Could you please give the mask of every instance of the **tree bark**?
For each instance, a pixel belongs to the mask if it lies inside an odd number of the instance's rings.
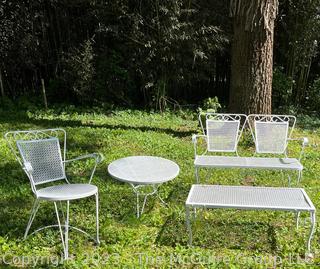
[[[249,114],[253,113],[262,114],[271,114],[271,107],[273,64],[274,21],[276,17],[278,5],[278,0],[248,0],[244,1],[238,0],[231,0],[230,10],[230,14],[233,18],[233,24],[234,34],[232,46],[231,75],[229,110],[235,113],[242,113]]]

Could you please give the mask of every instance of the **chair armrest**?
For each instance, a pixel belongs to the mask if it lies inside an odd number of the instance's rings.
[[[23,169],[30,174],[34,173],[32,172],[34,171],[32,166],[30,162],[24,162],[24,164]]]
[[[68,163],[75,161],[91,158],[94,158],[95,160],[95,164],[91,173],[89,181],[89,185],[91,182],[96,169],[97,165],[103,161],[104,160],[104,156],[100,153],[93,153],[91,154],[83,155],[76,158],[71,159],[67,160],[64,161],[65,164]]]
[[[304,152],[304,148],[309,144],[309,141],[307,137],[304,137],[300,138],[289,138],[288,141],[301,141],[301,148],[300,152],[299,161],[300,161],[302,157]]]
[[[201,135],[193,134],[192,137],[192,142],[194,145],[195,158],[197,155],[197,142],[198,138],[204,138],[207,143],[207,136],[205,135]]]
[[[98,153],[93,153],[91,154],[83,155],[76,158],[71,159],[63,161],[65,162],[63,163],[69,163],[75,161],[81,160],[89,158],[94,158],[96,163],[97,164],[101,163],[104,159],[104,156],[102,154]]]

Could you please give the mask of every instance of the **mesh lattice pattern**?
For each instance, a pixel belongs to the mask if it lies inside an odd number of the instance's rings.
[[[236,168],[257,168],[274,169],[303,170],[303,166],[297,159],[293,158],[281,158],[271,157],[267,158],[259,157],[241,157],[235,156],[237,157],[229,156],[211,156],[201,155],[196,157],[194,162],[195,166],[200,167],[205,167]]]
[[[235,152],[236,150],[240,121],[227,121],[211,120],[207,120],[206,123],[207,131],[208,145],[207,149],[212,152],[216,151]]]
[[[29,163],[32,168],[32,176],[35,184],[39,184],[65,178],[65,173],[64,168],[62,162],[61,152],[58,138],[48,138],[50,139],[28,140],[21,140],[17,141],[17,146],[22,157],[24,163]]]
[[[298,208],[308,210],[313,206],[309,204],[300,188],[285,188],[263,187],[241,186],[230,186],[208,185],[193,185],[188,198],[187,204],[201,204],[210,206],[218,205],[228,207],[251,207],[251,206],[263,208],[283,208],[291,209]]]
[[[255,125],[256,145],[256,149],[258,153],[282,153],[286,150],[289,122],[256,122]]]

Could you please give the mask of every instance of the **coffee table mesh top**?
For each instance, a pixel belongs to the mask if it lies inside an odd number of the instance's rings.
[[[174,178],[179,174],[179,166],[172,161],[160,157],[148,156],[133,156],[119,159],[111,163],[108,167],[108,171],[111,175],[119,180],[124,181],[129,183],[140,184],[153,184],[165,182]]]
[[[308,202],[302,189],[298,188],[283,188],[263,187],[241,186],[203,185],[193,185],[191,189],[185,205],[199,205],[217,207],[239,207],[248,208],[252,207],[288,209],[288,210],[297,208],[297,209],[310,211],[314,208],[313,204]]]

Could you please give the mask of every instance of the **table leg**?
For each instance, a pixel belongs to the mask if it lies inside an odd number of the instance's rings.
[[[168,205],[161,197],[158,190],[161,185],[161,184],[157,185],[153,185],[154,193],[156,193],[157,196],[161,202],[164,206],[168,207]]]
[[[139,203],[139,194],[140,193],[136,192],[136,206],[137,218],[139,218],[139,214],[140,216],[139,212],[140,214],[139,210],[140,212]]]
[[[141,216],[143,213],[146,203],[148,196],[152,195],[156,193],[157,193],[157,188],[159,188],[155,185],[151,186],[153,187],[153,191],[149,193],[144,194],[144,193],[139,192],[139,188],[146,186],[148,185],[135,185],[131,184],[132,188],[136,195],[136,202],[137,218],[141,217]],[[143,203],[141,208],[140,210],[139,196],[144,196],[144,197]],[[163,203],[165,204],[163,200],[158,196]]]
[[[310,232],[307,246],[308,250],[309,255],[311,252],[310,253],[311,247],[311,243],[312,237],[314,233],[316,221],[315,211],[311,211],[310,213],[311,227],[311,228]]]
[[[188,206],[186,206],[186,224],[188,232],[189,238],[189,245],[192,246],[192,232],[190,220],[190,210]]]

